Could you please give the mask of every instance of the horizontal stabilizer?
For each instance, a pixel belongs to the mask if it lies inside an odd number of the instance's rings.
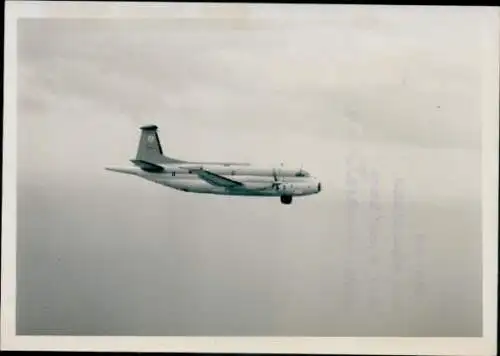
[[[132,159],[131,162],[142,169],[149,172],[163,172],[164,170],[164,168],[162,166],[149,162],[142,160]]]

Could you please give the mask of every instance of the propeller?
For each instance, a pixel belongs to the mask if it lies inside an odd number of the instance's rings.
[[[274,180],[271,186],[272,188],[276,189],[280,188],[279,187],[283,182],[283,180],[278,180],[277,172],[276,169],[273,169],[273,178]]]

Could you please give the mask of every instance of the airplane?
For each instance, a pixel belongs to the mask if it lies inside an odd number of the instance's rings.
[[[249,163],[229,162],[203,162],[187,161],[169,157],[164,155],[158,134],[156,125],[147,125],[140,127],[141,133],[135,159],[130,160],[134,166],[117,168],[105,167],[106,170],[136,176],[180,191],[196,193],[239,196],[279,197],[282,204],[291,204],[293,197],[311,196],[322,191],[321,181],[303,169],[286,168],[281,165],[277,167],[255,167]]]

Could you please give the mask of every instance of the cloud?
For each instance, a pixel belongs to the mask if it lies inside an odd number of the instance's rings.
[[[45,77],[43,89],[88,100],[117,113],[141,120],[190,120],[203,123],[210,119],[211,124],[251,128],[266,122],[269,130],[279,133],[279,128],[288,125],[287,130],[350,140],[359,138],[380,143],[389,141],[426,147],[480,147],[480,121],[476,119],[480,113],[482,27],[470,25],[444,31],[445,27],[474,20],[477,14],[454,10],[446,16],[438,17],[429,11],[405,17],[405,22],[376,10],[373,15],[365,14],[352,24],[345,21],[324,21],[317,23],[306,19],[273,22],[269,19],[245,21],[250,25],[242,29],[216,19],[178,20],[173,24],[168,21],[42,20],[24,20],[20,30],[20,57],[32,70],[38,80]],[[353,134],[352,125],[363,127],[362,137]],[[36,87],[27,74],[27,85]]]

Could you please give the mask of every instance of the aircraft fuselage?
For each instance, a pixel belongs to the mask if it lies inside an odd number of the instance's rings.
[[[230,188],[217,186],[211,184],[199,178],[197,174],[191,172],[186,168],[180,168],[173,166],[164,166],[164,172],[148,172],[136,167],[124,168],[108,168],[108,170],[126,174],[134,175],[147,180],[175,189],[187,192],[211,194],[243,196],[280,196],[284,195],[295,196],[304,196],[318,193],[321,189],[320,181],[313,177],[299,177],[295,176],[299,170],[282,169],[256,168],[249,166],[242,167],[238,166],[215,166],[211,165],[202,167],[221,176],[225,176],[243,183],[244,187],[234,187]],[[272,185],[275,181],[274,176],[274,171],[281,184],[279,185]]]

